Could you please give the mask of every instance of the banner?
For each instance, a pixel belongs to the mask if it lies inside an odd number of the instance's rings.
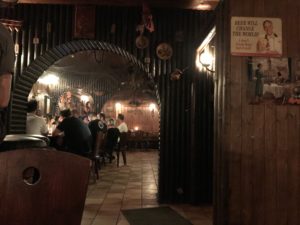
[[[278,57],[282,56],[282,24],[281,19],[277,18],[268,18],[246,17],[231,17],[231,54],[239,56],[255,56],[274,57]]]

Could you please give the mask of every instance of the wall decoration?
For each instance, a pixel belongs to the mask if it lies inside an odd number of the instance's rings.
[[[280,18],[268,18],[246,17],[231,17],[231,54],[241,56],[253,56],[276,57],[280,57],[282,54],[282,22]]]
[[[142,35],[139,35],[136,39],[135,44],[136,42],[136,47],[140,49],[144,49],[144,48],[148,47],[149,43],[149,42],[148,38]]]
[[[268,103],[289,104],[289,99],[293,96],[294,92],[294,88],[297,86],[296,83],[292,82],[293,79],[291,73],[291,59],[287,58],[264,58],[256,57],[249,60],[249,78],[250,82],[248,86],[248,93],[251,97],[250,103],[253,104]]]
[[[171,45],[170,45],[167,43],[162,43],[158,45],[156,49],[156,53],[159,59],[163,60],[167,60],[171,58],[173,53],[173,49],[172,49]]]
[[[83,38],[94,39],[95,37],[95,8],[94,6],[86,5],[76,5],[75,8],[74,30],[74,38]]]

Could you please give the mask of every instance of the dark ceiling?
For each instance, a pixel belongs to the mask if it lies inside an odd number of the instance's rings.
[[[220,0],[143,0],[145,1],[139,0],[19,0],[18,3],[23,3],[46,4],[82,4],[103,5],[126,6],[138,6],[142,5],[142,2],[148,3],[150,7],[172,7],[185,9],[202,10],[214,10]]]
[[[114,83],[121,88],[129,89],[152,90],[151,83],[147,76],[145,72],[141,71],[129,61],[123,57],[116,54],[105,51],[96,50],[94,51],[84,51],[69,55],[63,58],[56,62],[45,71],[43,75],[46,75],[50,73],[54,74],[60,77],[73,77],[75,78],[81,76],[88,76],[96,81],[107,80]]]

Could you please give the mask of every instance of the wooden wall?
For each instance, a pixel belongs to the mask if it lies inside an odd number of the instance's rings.
[[[191,167],[191,162],[195,160],[192,153],[191,134],[191,121],[193,113],[191,111],[191,86],[193,78],[197,74],[194,69],[195,65],[195,51],[206,35],[215,17],[213,12],[170,9],[153,9],[153,18],[155,25],[155,32],[146,34],[150,41],[149,47],[143,50],[137,49],[135,45],[136,31],[136,26],[141,20],[141,7],[118,7],[96,6],[96,40],[116,45],[130,53],[143,63],[145,57],[150,57],[150,72],[155,78],[155,85],[159,92],[161,105],[160,142],[160,157],[159,198],[161,202],[189,202],[191,197],[190,185],[200,185],[190,181],[194,179],[203,179],[199,177],[192,177],[191,172],[200,168]],[[65,55],[73,50],[74,45],[84,48],[95,43],[83,42],[67,45],[62,45],[73,40],[72,29],[74,6],[66,5],[27,5],[17,4],[16,10],[7,12],[0,9],[0,16],[6,16],[10,18],[24,20],[24,25],[20,33],[14,33],[15,42],[20,45],[20,53],[17,57],[14,88],[19,86],[19,90],[13,89],[23,100],[13,100],[11,115],[16,115],[11,121],[11,131],[23,132],[26,116],[24,102],[32,84],[36,81],[42,68],[52,64],[59,55]],[[173,55],[170,60],[164,61],[157,58],[156,53],[156,46],[162,42],[169,42],[173,48]],[[190,67],[179,81],[171,81],[169,75],[177,68],[181,69]],[[39,37],[39,44],[34,45],[32,40],[35,36]],[[111,32],[112,24],[116,24],[116,32]],[[40,57],[39,65],[30,66]],[[204,93],[201,97],[205,100],[210,94]],[[195,149],[193,151],[203,157],[202,152]],[[194,186],[194,190],[202,190]],[[195,195],[200,194],[195,191]],[[55,51],[51,52],[54,47]]]
[[[218,178],[215,183],[216,194],[215,199],[216,210],[215,215],[215,224],[246,225],[270,225],[274,224],[281,225],[300,225],[300,106],[264,105],[249,105],[246,98],[247,80],[247,57],[230,56],[230,16],[278,17],[282,19],[283,29],[283,57],[300,57],[300,30],[298,25],[300,21],[300,1],[288,0],[284,1],[278,0],[249,0],[245,1],[235,0],[224,0],[219,9],[217,33],[218,39],[217,53],[219,54],[217,64],[218,72],[216,96],[216,111],[215,118],[218,118],[216,126],[216,163],[220,163],[215,169]]]

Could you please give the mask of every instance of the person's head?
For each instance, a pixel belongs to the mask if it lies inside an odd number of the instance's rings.
[[[30,100],[27,104],[27,112],[30,113],[35,113],[37,109],[38,105],[38,102],[35,100]]]
[[[115,120],[111,118],[108,120],[108,126],[112,127],[115,126]]]
[[[263,65],[260,63],[258,63],[257,66],[258,69],[262,69]]]
[[[72,116],[78,118],[79,118],[79,113],[77,109],[73,109],[71,113]]]
[[[64,118],[70,117],[71,116],[71,112],[70,109],[64,109],[66,110],[62,110],[60,113],[60,115]]]
[[[122,121],[120,122],[124,121],[125,118],[123,114],[118,114],[118,120]]]
[[[265,20],[263,23],[263,28],[267,35],[272,35],[273,33],[273,25],[272,21],[268,20]]]

